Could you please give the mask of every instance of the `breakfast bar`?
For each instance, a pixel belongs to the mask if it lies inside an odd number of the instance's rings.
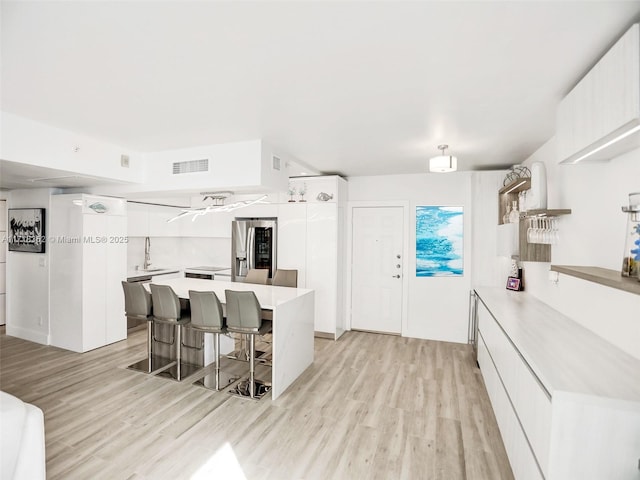
[[[225,300],[225,290],[246,291],[254,292],[263,310],[273,311],[272,352],[272,399],[276,399],[312,364],[314,356],[314,291],[306,289],[191,278],[171,278],[153,283],[170,286],[181,299],[189,299],[189,290],[215,292],[224,308]],[[212,342],[205,342],[205,359],[212,359]]]

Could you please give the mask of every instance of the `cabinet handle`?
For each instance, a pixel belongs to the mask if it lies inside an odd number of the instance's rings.
[[[397,275],[392,276],[392,278],[398,278],[399,280],[400,276],[399,274]]]

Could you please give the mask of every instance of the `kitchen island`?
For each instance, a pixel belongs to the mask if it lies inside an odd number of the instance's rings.
[[[246,291],[254,291],[263,310],[273,311],[272,356],[272,400],[281,395],[312,363],[314,356],[314,291],[306,289],[200,279],[188,278],[173,278],[154,282],[158,284],[170,286],[181,299],[189,299],[189,290],[215,292],[224,307],[225,301],[225,290]],[[212,358],[212,353],[207,351],[212,342],[205,342],[205,358]]]

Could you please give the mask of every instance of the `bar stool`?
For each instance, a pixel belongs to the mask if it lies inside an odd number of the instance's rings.
[[[263,382],[255,381],[255,336],[267,333],[271,330],[273,324],[269,321],[263,321],[261,313],[261,307],[254,292],[250,291],[239,291],[225,290],[227,322],[227,331],[248,335],[249,337],[249,369],[248,388],[245,390],[240,387],[230,392],[242,396],[248,396],[253,399],[257,399],[263,396],[271,388]],[[256,394],[256,386],[257,386],[260,393]]]
[[[228,333],[224,320],[222,306],[215,292],[209,291],[204,292],[189,290],[191,317],[191,322],[190,327],[195,330],[214,334],[214,355],[215,359],[214,390],[220,391],[220,334]],[[195,383],[209,389],[211,384],[210,375],[207,375]],[[226,380],[225,386],[232,383],[239,378],[225,374]]]
[[[131,282],[121,281],[125,298],[125,316],[129,318],[147,320],[147,358],[140,360],[126,368],[147,373],[154,373],[153,365],[156,364],[156,369],[165,365],[158,365],[159,359],[153,359],[152,342],[152,323],[153,319],[152,312],[152,299],[151,295],[140,282]]]
[[[166,285],[162,285],[150,284],[150,288],[153,302],[153,322],[172,325],[174,334],[172,342],[164,342],[171,345],[175,343],[176,347],[175,356],[177,359],[169,364],[172,368],[175,364],[175,371],[169,371],[170,376],[181,382],[184,373],[186,377],[200,368],[194,365],[183,364],[181,360],[181,352],[183,327],[190,323],[190,316],[181,310],[180,300],[171,287]]]
[[[268,269],[249,269],[245,278],[244,283],[263,284],[267,284],[268,279],[269,271]]]
[[[277,269],[273,277],[272,284],[274,286],[297,287],[297,282],[298,270],[292,269],[293,270]]]

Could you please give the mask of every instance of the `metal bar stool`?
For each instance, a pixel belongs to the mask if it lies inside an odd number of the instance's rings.
[[[183,345],[182,341],[183,327],[190,323],[190,316],[181,310],[180,300],[173,290],[170,286],[163,285],[149,284],[153,303],[153,322],[172,325],[174,334],[171,342],[164,343],[175,344],[175,360],[169,364],[170,369],[164,369],[163,373],[167,373],[173,378],[180,382],[183,377],[189,376],[202,367],[183,363],[181,349]]]
[[[207,375],[195,383],[199,385],[219,391],[220,389],[220,334],[226,334],[227,330],[224,319],[222,306],[215,292],[209,291],[204,292],[189,290],[191,318],[190,328],[206,333],[212,333],[214,336],[214,345],[215,369],[213,387],[211,387],[211,375]],[[225,386],[238,380],[238,377],[225,374],[224,379]]]
[[[277,269],[273,277],[272,284],[274,286],[297,287],[298,270],[293,269],[289,270],[281,269]]]
[[[167,366],[169,361],[153,355],[152,340],[152,324],[153,320],[152,309],[152,296],[144,287],[142,283],[138,282],[131,282],[121,281],[125,298],[125,313],[126,317],[134,319],[142,319],[147,321],[147,358],[138,361],[126,368],[146,373],[152,373]]]
[[[250,398],[257,399],[261,397],[270,390],[270,386],[267,386],[264,382],[255,380],[255,336],[264,334],[270,331],[273,324],[269,321],[263,321],[261,307],[254,292],[250,291],[239,291],[225,290],[226,304],[227,326],[227,331],[249,335],[249,375],[248,382],[241,381],[238,387],[230,392],[240,396],[249,396]],[[242,385],[246,384],[246,388]]]

